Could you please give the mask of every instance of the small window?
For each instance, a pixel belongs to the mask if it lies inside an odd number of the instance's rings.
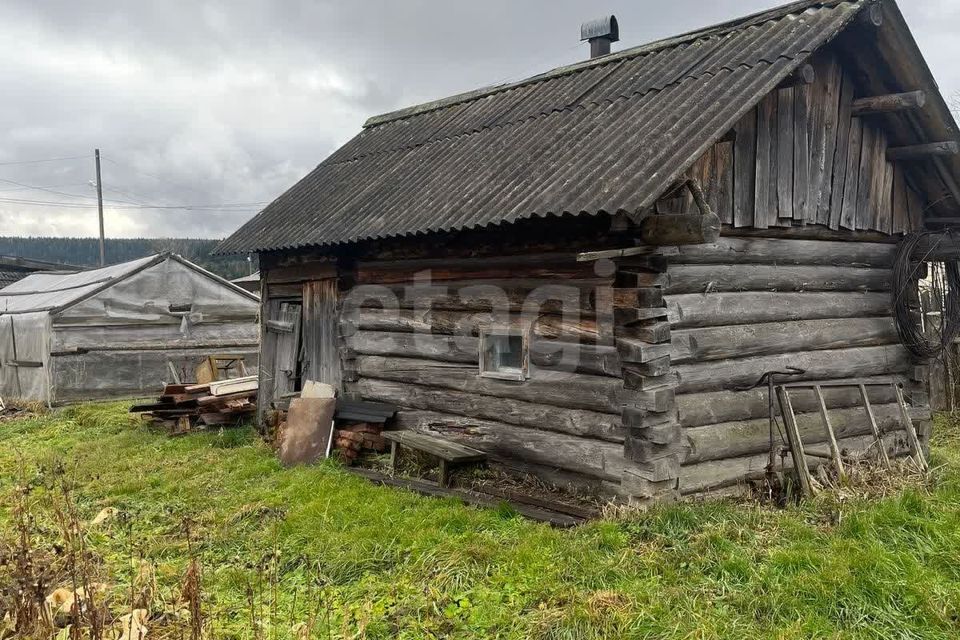
[[[188,313],[192,311],[192,303],[171,303],[168,308],[171,313]]]
[[[528,363],[527,348],[527,342],[524,335],[519,332],[493,331],[485,331],[481,333],[480,350],[480,376],[510,380],[525,380],[527,376]]]

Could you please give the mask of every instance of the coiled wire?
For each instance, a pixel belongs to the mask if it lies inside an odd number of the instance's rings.
[[[894,312],[897,330],[902,344],[918,358],[933,359],[944,353],[960,334],[960,267],[956,261],[945,262],[942,269],[938,267],[932,269],[929,281],[929,299],[935,309],[924,309],[920,299],[917,283],[923,264],[946,237],[942,232],[920,232],[907,235],[901,243],[894,263],[892,289]],[[929,247],[923,255],[923,246]]]

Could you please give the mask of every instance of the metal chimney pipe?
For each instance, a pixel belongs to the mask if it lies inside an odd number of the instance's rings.
[[[591,49],[591,59],[606,55],[611,52],[611,43],[619,41],[619,28],[617,19],[613,14],[602,18],[583,23],[581,27],[581,41],[589,41]]]

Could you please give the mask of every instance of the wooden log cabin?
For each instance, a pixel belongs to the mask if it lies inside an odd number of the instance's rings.
[[[803,1],[648,45],[608,54],[619,33],[614,19],[586,26],[595,58],[518,82],[480,90],[372,118],[364,130],[220,245],[220,253],[257,252],[262,269],[261,408],[269,407],[308,379],[330,382],[348,397],[397,404],[397,428],[426,432],[480,449],[506,467],[616,499],[659,500],[737,490],[766,473],[770,444],[767,389],[748,389],[766,372],[793,366],[806,371],[798,380],[890,379],[903,382],[920,435],[929,437],[928,369],[901,344],[895,324],[891,288],[893,262],[904,235],[956,223],[960,188],[957,128],[895,1]],[[831,389],[824,394],[842,449],[855,454],[871,448],[870,431],[857,390]],[[905,450],[893,390],[876,389],[870,396],[890,453]],[[799,431],[810,443],[826,440],[814,396],[795,395]]]

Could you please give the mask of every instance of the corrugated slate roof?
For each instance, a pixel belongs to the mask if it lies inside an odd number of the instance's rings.
[[[30,272],[23,271],[5,270],[0,267],[0,288],[5,287],[25,277]]]
[[[217,252],[249,252],[336,244],[426,232],[468,229],[540,216],[633,212],[651,205],[690,164],[815,51],[836,36],[864,5],[866,0],[798,3],[779,10],[562,69],[515,84],[471,93],[370,120],[364,130],[220,245]]]

